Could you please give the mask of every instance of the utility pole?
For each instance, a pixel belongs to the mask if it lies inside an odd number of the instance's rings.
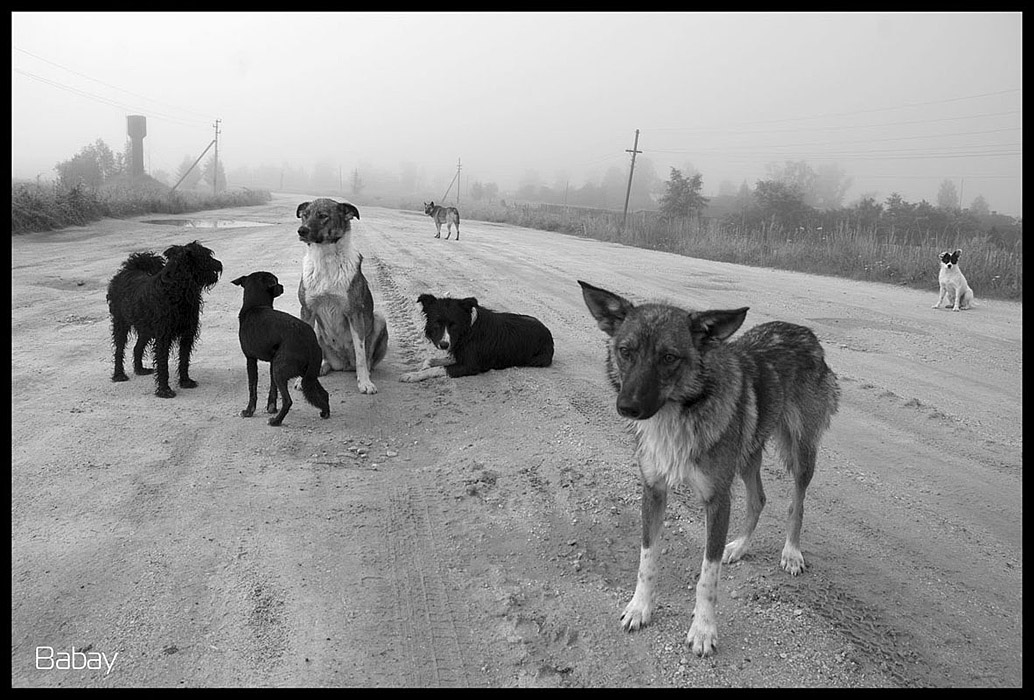
[[[215,146],[214,155],[213,182],[213,194],[216,195],[218,191],[218,137],[220,133],[219,128],[220,119],[216,119],[214,127],[215,127],[215,137],[214,142]]]
[[[458,157],[457,166],[457,173],[456,177],[457,183],[457,191],[456,202],[458,208],[460,201],[460,178],[461,162]]]
[[[628,185],[626,192],[626,196],[623,213],[622,224],[622,232],[624,232],[631,187],[636,155],[637,154],[642,152],[637,149],[639,134],[638,128],[635,133],[635,139],[633,149],[626,149],[626,152],[630,152],[632,154],[630,171]]]

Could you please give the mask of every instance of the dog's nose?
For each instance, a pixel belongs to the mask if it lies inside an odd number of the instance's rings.
[[[308,227],[304,226],[303,226],[298,229],[298,235],[301,236],[306,236],[309,232],[309,231]]]
[[[442,340],[439,344],[439,348],[443,350],[447,350],[448,349],[450,345],[448,341]]]
[[[643,411],[641,407],[632,401],[624,400],[619,396],[616,406],[617,412],[623,417],[631,419],[638,419],[643,416]]]

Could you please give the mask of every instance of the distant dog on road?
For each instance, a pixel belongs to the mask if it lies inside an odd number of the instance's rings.
[[[378,390],[370,378],[370,372],[386,354],[388,338],[386,322],[382,315],[374,313],[374,301],[366,279],[361,270],[362,255],[352,249],[351,218],[359,219],[358,209],[350,203],[341,203],[325,198],[299,204],[295,215],[303,221],[298,230],[299,239],[306,244],[298,295],[301,306],[301,319],[313,327],[323,352],[323,361],[320,371],[321,376],[333,370],[355,370],[359,392],[366,394],[375,394]]]
[[[944,251],[938,256],[941,264],[938,280],[939,284],[939,298],[932,308],[936,309],[940,307],[943,301],[947,305],[952,305],[952,310],[957,312],[971,308],[973,297],[973,293],[959,267],[958,262],[962,252],[959,248],[952,252]]]
[[[451,237],[452,227],[454,223],[456,227],[457,242],[460,235],[459,229],[460,219],[458,209],[454,207],[436,205],[433,201],[429,203],[424,202],[424,208],[425,214],[431,216],[436,226],[437,232],[434,238],[440,238],[440,232],[443,224],[447,225],[447,241]]]
[[[239,413],[243,417],[253,416],[257,401],[258,359],[270,363],[270,386],[266,409],[267,413],[276,413],[268,422],[270,426],[279,426],[293,404],[288,389],[288,379],[301,376],[301,389],[308,402],[320,409],[320,417],[326,419],[330,416],[329,396],[318,380],[322,354],[315,332],[308,324],[289,314],[273,308],[273,299],[283,293],[283,288],[274,274],[262,270],[233,280],[232,284],[243,287],[244,293],[243,304],[239,316],[239,337],[241,348],[246,358],[249,396],[247,407]],[[278,389],[283,398],[282,407],[277,414],[277,401]]]
[[[716,608],[721,564],[738,561],[747,551],[765,501],[760,472],[764,444],[773,435],[795,485],[780,566],[794,576],[806,567],[799,545],[805,493],[814,472],[819,440],[838,408],[839,390],[836,376],[826,364],[822,347],[809,328],[784,322],[770,322],[754,327],[734,341],[724,342],[742,325],[748,308],[694,312],[660,303],[636,305],[615,294],[580,281],[585,302],[601,330],[609,336],[606,373],[617,394],[616,411],[629,420],[635,434],[642,485],[642,535],[639,571],[634,595],[622,614],[621,623],[629,632],[649,623],[655,606],[654,592],[659,556],[658,542],[669,488],[687,480],[704,503],[706,544],[688,641],[696,655],[709,656],[717,646]],[[745,483],[747,515],[742,535],[727,545],[731,484],[738,473]]]
[[[403,374],[399,381],[414,382],[441,376],[458,377],[479,374],[489,370],[520,366],[545,367],[551,365],[554,349],[553,337],[547,327],[532,316],[494,311],[480,305],[474,296],[461,299],[423,294],[417,297],[426,319],[425,336],[437,347],[450,353],[446,359],[431,358],[425,361],[419,370]]]
[[[186,245],[174,245],[164,251],[164,258],[149,251],[131,254],[108,284],[107,297],[111,318],[114,349],[114,372],[112,378],[114,382],[129,381],[124,369],[124,353],[129,331],[134,329],[138,337],[133,352],[134,374],[141,375],[155,373],[156,386],[155,395],[169,399],[176,395],[169,385],[169,356],[173,342],[179,340],[179,387],[194,388],[198,384],[188,376],[191,352],[200,332],[200,314],[203,306],[202,291],[215,285],[223,269],[220,261],[214,258],[213,251],[195,241]],[[145,368],[142,363],[143,351],[152,340],[155,369]]]

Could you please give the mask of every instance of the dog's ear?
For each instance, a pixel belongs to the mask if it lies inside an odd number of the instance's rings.
[[[468,297],[460,300],[459,303],[461,308],[465,311],[469,313],[472,309],[478,306],[478,300],[474,297]]]
[[[952,256],[955,260],[956,261],[960,258],[962,251],[961,249],[957,249],[953,252]]]
[[[590,312],[597,322],[598,327],[610,336],[614,335],[620,327],[628,314],[634,309],[634,305],[627,300],[613,293],[594,286],[580,280],[578,282],[582,289],[583,298]]]
[[[435,305],[437,301],[436,297],[430,294],[420,294],[417,301],[421,306],[423,311],[426,313],[428,309]]]
[[[346,221],[352,218],[360,219],[359,212],[355,206],[346,202],[344,203],[338,203],[338,207],[340,210]]]
[[[172,258],[179,254],[183,251],[185,247],[180,245],[173,245],[163,251],[163,255],[167,260]]]
[[[308,208],[311,204],[311,201],[299,204],[296,210],[296,218],[300,218],[307,213]]]
[[[690,329],[695,343],[699,348],[709,344],[715,344],[725,340],[735,332],[743,323],[749,307],[743,307],[735,310],[715,310],[699,312],[693,312],[689,314]]]
[[[248,276],[242,276],[235,279],[231,281],[231,285],[232,284],[243,287]]]

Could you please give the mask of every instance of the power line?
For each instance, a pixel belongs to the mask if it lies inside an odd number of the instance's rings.
[[[151,117],[186,126],[196,127],[201,125],[195,122],[188,122],[178,118],[148,109],[142,110],[115,100],[79,89],[48,78],[43,77],[18,68],[12,68],[13,71],[35,80],[104,104],[110,105],[129,112],[145,112]]]
[[[999,91],[939,100],[904,104],[898,106],[838,113],[833,113],[773,120],[734,123],[725,126],[749,126],[769,124],[775,124],[805,120],[857,115],[890,111],[914,107],[948,103],[1012,93],[1021,92],[1021,88],[1014,88]],[[700,129],[696,127],[654,127],[650,131],[695,131]]]
[[[27,55],[66,71],[113,89],[168,107],[172,109],[194,115],[207,121],[209,115],[206,115],[163,102],[108,83],[84,74],[18,47],[11,47],[16,50]]]

